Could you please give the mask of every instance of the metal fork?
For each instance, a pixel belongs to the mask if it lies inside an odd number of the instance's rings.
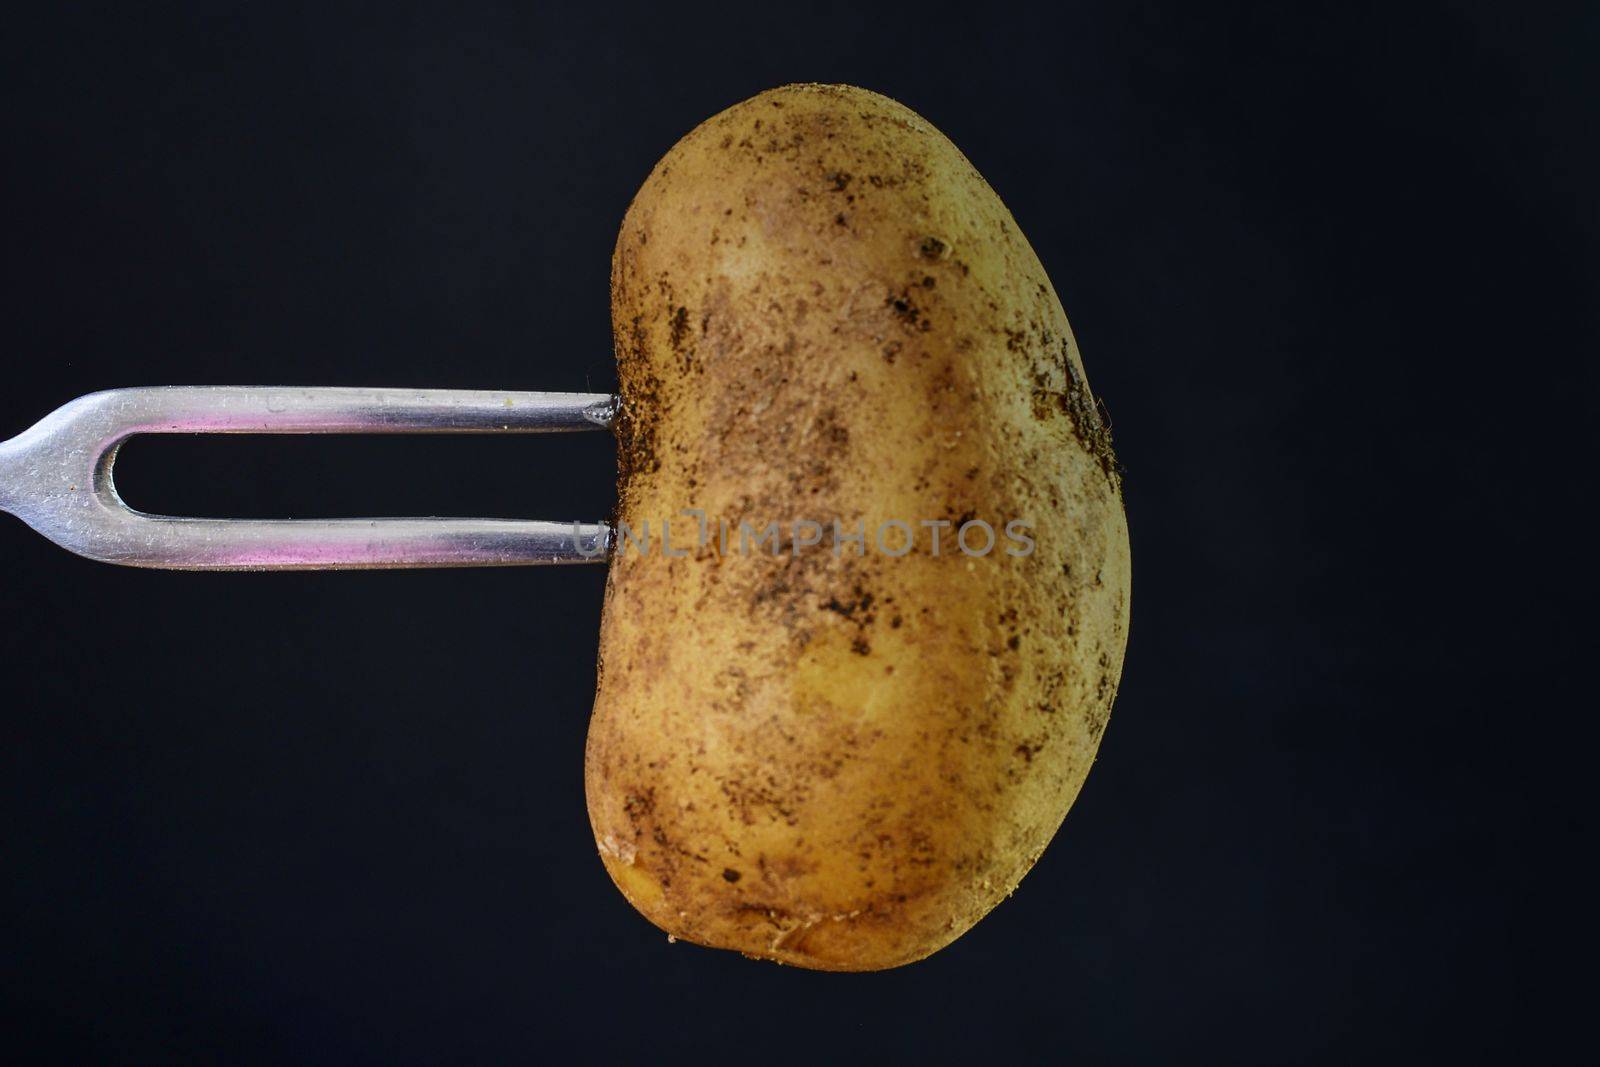
[[[149,515],[127,507],[114,488],[113,465],[120,445],[135,434],[271,434],[538,433],[609,429],[619,402],[610,394],[344,388],[156,387],[101,391],[69,402],[23,433],[0,444],[0,509],[15,515],[56,544],[91,559],[129,566],[184,570],[267,571],[531,565],[605,561],[612,547],[612,531],[606,523],[456,518],[396,518],[312,520],[232,520]]]

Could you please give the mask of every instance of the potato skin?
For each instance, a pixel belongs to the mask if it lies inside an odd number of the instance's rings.
[[[588,808],[600,855],[612,879],[640,912],[674,937],[820,970],[877,970],[919,960],[955,939],[1014,889],[1056,831],[1090,767],[1121,677],[1131,572],[1119,472],[1064,312],[1039,261],[998,197],[957,149],[921,117],[883,96],[847,86],[794,85],[763,93],[704,122],[661,159],[628,210],[613,257],[612,308],[621,390],[619,521],[654,531],[648,556],[631,546],[612,560],[602,624],[600,678],[585,760]],[[815,548],[739,554],[736,527],[805,519],[830,528]],[[963,555],[947,528],[937,557],[920,520],[984,518],[1000,538],[985,558]],[[876,550],[873,531],[890,518],[916,527],[916,548],[899,559]],[[1028,521],[1036,548],[1025,558],[1006,555],[1005,522]],[[847,532],[864,523],[867,552],[831,542],[834,517]],[[703,509],[712,521],[710,543],[699,547],[689,508]],[[660,520],[672,524],[675,559],[660,553]],[[718,545],[717,518],[734,530],[726,553]]]

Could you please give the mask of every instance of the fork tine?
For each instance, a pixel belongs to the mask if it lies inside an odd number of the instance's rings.
[[[303,520],[227,520],[146,515],[129,508],[116,492],[112,472],[117,450],[128,437],[148,433],[497,433],[566,432],[610,428],[617,402],[610,394],[335,388],[158,387],[106,391],[77,398],[0,447],[0,510],[12,512],[54,543],[88,558],[130,566],[188,570],[313,570],[525,565],[605,561],[613,536],[605,523],[439,518]]]

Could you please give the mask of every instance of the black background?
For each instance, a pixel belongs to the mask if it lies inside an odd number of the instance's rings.
[[[261,576],[178,575],[91,565],[0,519],[0,1056],[13,1061],[499,1062],[548,1050],[715,1059],[1052,1055],[1084,1062],[1470,1060],[1539,1048],[1591,983],[1563,976],[1578,930],[1556,917],[1577,893],[1545,856],[1585,843],[1587,810],[1546,791],[1582,766],[1566,725],[1594,710],[1559,679],[1586,651],[1580,510],[1593,476],[1573,466],[1593,410],[1597,264],[1596,16],[1530,15],[1519,5],[1170,5],[1104,2],[1045,9],[753,5],[720,16],[669,4],[538,13],[505,6],[108,5],[75,13],[11,13],[0,46],[0,435],[11,435],[74,395],[119,384],[272,383],[559,389],[612,388],[607,285],[610,247],[627,202],[657,157],[699,120],[765,87],[797,80],[851,81],[899,98],[947,132],[1004,197],[1051,273],[1115,423],[1133,539],[1133,625],[1123,688],[1097,767],[1061,834],[1014,898],[935,958],[888,974],[825,976],[667,942],[613,890],[594,855],[580,779],[603,578],[602,569]],[[559,440],[138,440],[117,467],[125,496],[144,509],[227,515],[467,514],[598,518],[612,504],[610,441],[594,435]]]

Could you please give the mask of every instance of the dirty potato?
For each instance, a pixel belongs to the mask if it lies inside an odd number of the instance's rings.
[[[601,636],[601,672],[585,762],[588,808],[604,867],[635,908],[675,938],[816,969],[872,970],[916,961],[954,940],[1015,889],[1055,832],[1089,771],[1117,689],[1129,619],[1129,554],[1118,464],[1061,303],[1017,223],[966,157],[919,115],[875,93],[845,86],[798,85],[769,91],[717,115],[686,136],[656,166],[626,214],[614,255],[612,309],[621,385],[619,525],[628,529],[611,563]]]

